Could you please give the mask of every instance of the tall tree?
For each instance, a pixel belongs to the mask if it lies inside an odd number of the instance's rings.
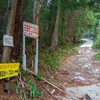
[[[21,32],[22,20],[22,10],[23,4],[23,0],[18,0],[17,5],[15,19],[15,25],[13,37],[14,37],[14,48],[13,46],[11,55],[15,55],[17,58],[20,54],[20,36]]]
[[[40,2],[40,0],[34,0],[33,11],[33,24],[37,24],[38,26],[39,14]],[[35,43],[35,39],[32,39],[32,46],[31,44],[32,52],[33,52],[34,47]]]
[[[6,34],[12,36],[13,36],[15,23],[15,17],[17,4],[17,0],[11,0],[10,3],[8,10],[8,20],[6,30]],[[3,48],[3,52],[2,61],[3,63],[7,63],[10,62],[10,59],[11,47],[7,47],[7,46]],[[7,84],[9,83],[5,84],[4,90],[7,91],[9,87],[8,88],[9,85]],[[4,82],[8,82],[9,79],[6,79],[8,80]]]
[[[60,16],[60,0],[58,0],[58,6],[56,18],[55,26],[53,36],[51,42],[51,51],[53,51],[57,45],[57,40],[58,42],[57,38],[58,28]]]

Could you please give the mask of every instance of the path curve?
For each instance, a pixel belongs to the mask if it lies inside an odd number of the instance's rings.
[[[67,97],[64,97],[63,100],[100,100],[100,80],[99,82],[100,76],[100,67],[99,69],[100,64],[99,62],[95,62],[96,61],[94,59],[90,59],[96,54],[96,52],[92,50],[93,41],[89,39],[81,39],[85,41],[87,41],[82,45],[81,45],[79,49],[79,53],[69,60],[72,60],[72,64],[73,62],[74,64],[76,60],[76,65],[75,63],[76,66],[77,68],[75,68],[75,65],[72,69],[74,69],[73,71],[74,77],[76,80],[86,82],[86,80],[90,80],[88,78],[92,78],[90,79],[93,80],[97,82],[97,85],[96,83],[92,85],[86,86],[82,86],[72,87],[66,88],[66,91]],[[77,69],[79,68],[77,66],[80,66],[81,68],[81,70],[79,70],[79,73]],[[88,95],[88,99],[86,99],[86,97],[84,96]],[[89,77],[87,76],[90,74],[92,77],[89,76]],[[84,70],[86,71],[81,71],[83,70]],[[98,77],[98,78],[95,77],[99,76]],[[96,63],[95,65],[94,62]],[[85,65],[82,65],[83,64]],[[94,77],[96,78],[93,78]]]
[[[93,40],[89,39],[83,39],[81,40],[86,41],[84,44],[79,47],[92,47],[93,44]]]

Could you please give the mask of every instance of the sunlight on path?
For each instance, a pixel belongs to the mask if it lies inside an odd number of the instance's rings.
[[[83,39],[81,40],[86,41],[83,45],[79,46],[82,47],[92,47],[93,44],[93,40],[87,39]]]

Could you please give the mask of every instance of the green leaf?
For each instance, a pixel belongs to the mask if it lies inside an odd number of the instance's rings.
[[[17,95],[18,93],[18,88],[17,84],[14,84],[12,87],[12,91],[16,91]]]

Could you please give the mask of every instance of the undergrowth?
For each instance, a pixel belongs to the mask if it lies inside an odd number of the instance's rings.
[[[93,49],[95,50],[99,50],[99,52],[96,54],[95,59],[99,61],[100,61],[100,36],[100,32],[99,32],[94,40]]]
[[[100,49],[100,32],[99,32],[94,40],[93,48],[96,50],[96,49]]]
[[[43,64],[46,65],[42,67],[49,69],[48,68],[48,65],[52,71],[55,72],[57,69],[57,67],[58,69],[61,62],[62,57],[66,56],[67,54],[67,56],[76,52],[77,50],[77,49],[76,45],[70,44],[68,44],[63,46],[60,47],[60,46],[56,48],[56,49],[53,53],[49,53],[49,48],[45,50],[43,50],[41,49],[39,53],[39,64]]]
[[[35,99],[33,100],[36,100],[36,98],[41,96],[41,95],[38,89],[37,88],[37,87],[34,83],[32,79],[28,79],[26,83],[28,84],[30,93],[30,97],[33,98]]]
[[[30,78],[31,74],[28,71],[23,70],[21,71],[21,75],[24,76],[24,78],[25,80],[23,80],[26,83],[27,87],[24,86],[24,88],[22,88],[23,87],[18,85],[19,83],[17,84],[16,80],[15,83],[12,85],[12,88],[11,87],[12,91],[15,91],[16,93],[19,94],[19,98],[20,100],[27,100],[25,98],[27,98],[27,96],[28,94],[25,92],[25,88],[28,88],[29,91],[29,96],[30,96],[30,98],[32,98],[32,100],[36,100],[36,98],[42,96],[38,88],[37,88],[37,86],[33,79]],[[34,77],[36,80],[40,80],[40,77]],[[30,100],[31,100],[31,99]]]

